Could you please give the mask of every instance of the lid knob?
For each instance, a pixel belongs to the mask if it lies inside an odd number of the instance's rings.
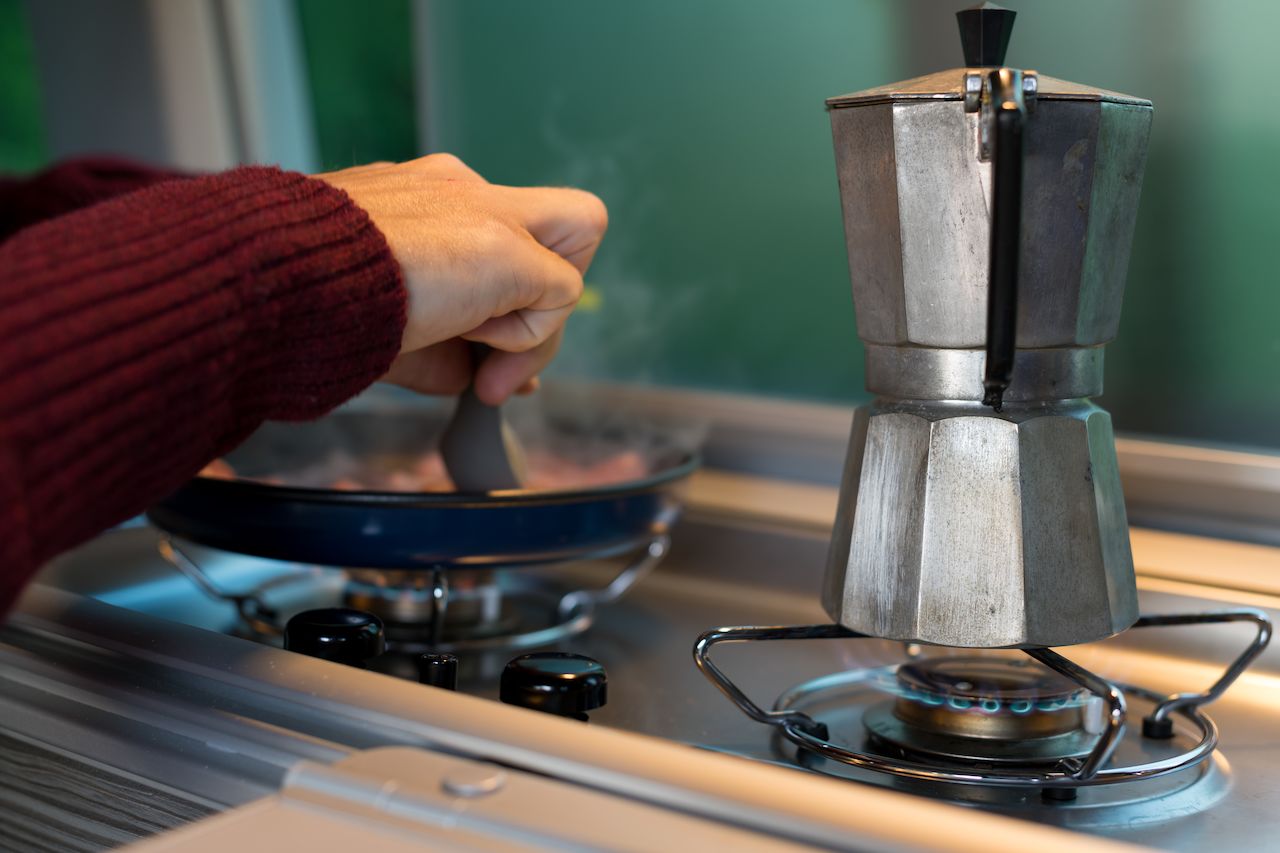
[[[1004,65],[1005,56],[1010,39],[1016,12],[985,1],[980,5],[956,12],[966,67],[999,67]]]
[[[363,611],[347,608],[327,608],[302,612],[292,617],[287,623],[284,634],[284,647],[288,650],[323,659],[359,667],[366,661],[379,655],[385,650],[385,640],[382,622],[375,616]]]
[[[585,720],[588,712],[604,706],[607,696],[606,674],[603,665],[589,657],[567,653],[535,653],[519,656],[509,662],[502,673],[500,685],[500,700],[506,703],[558,715]]]

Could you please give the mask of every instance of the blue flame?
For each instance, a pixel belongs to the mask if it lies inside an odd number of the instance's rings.
[[[1055,713],[1080,707],[1088,703],[1092,695],[1083,688],[1068,695],[1042,699],[1004,699],[992,696],[974,698],[949,695],[902,684],[898,679],[896,665],[878,668],[867,680],[868,684],[878,690],[924,706],[937,707],[946,706],[957,711],[990,715],[1009,714],[1023,716],[1033,713]]]

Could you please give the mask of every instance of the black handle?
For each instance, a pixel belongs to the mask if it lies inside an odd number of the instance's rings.
[[[981,5],[956,12],[966,66],[971,68],[1003,66],[1005,55],[1010,39],[1016,12],[985,1]]]
[[[491,347],[487,344],[475,341],[467,341],[472,364],[472,384],[474,384],[474,376],[478,371],[481,365],[491,353]]]
[[[1023,130],[1026,114],[1023,98],[1021,72],[1001,67],[989,74],[992,117],[993,210],[990,242],[986,356],[983,403],[998,412],[1002,410],[1003,396],[1011,381],[1016,350],[1016,339],[1023,163]]]

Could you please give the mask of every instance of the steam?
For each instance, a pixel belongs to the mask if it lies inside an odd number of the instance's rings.
[[[661,221],[665,202],[663,192],[643,176],[654,174],[651,150],[631,131],[619,130],[610,138],[594,137],[585,145],[570,131],[563,116],[573,109],[564,93],[555,93],[546,109],[540,130],[543,141],[557,165],[554,179],[567,185],[590,190],[602,198],[610,209],[613,223],[602,248],[586,278],[588,286],[599,296],[599,307],[583,306],[568,321],[563,348],[547,374],[552,377],[650,382],[654,379],[650,365],[660,356],[674,317],[689,316],[699,301],[694,288],[667,295],[636,273],[648,266],[644,261],[654,247],[636,242],[635,233],[653,231],[636,225]]]
[[[407,405],[399,409],[382,404],[369,411],[341,411],[314,423],[268,423],[227,459],[233,471],[227,474],[275,485],[355,491],[444,492],[455,491],[436,448],[451,408]],[[660,423],[628,413],[624,406],[602,405],[588,387],[557,393],[554,407],[539,396],[510,403],[506,413],[525,448],[529,471],[528,488],[539,490],[574,490],[633,482],[683,463],[706,435],[703,427]]]

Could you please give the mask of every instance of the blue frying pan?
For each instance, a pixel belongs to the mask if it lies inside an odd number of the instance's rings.
[[[683,485],[699,464],[697,453],[648,435],[643,450],[650,463],[650,475],[638,480],[577,490],[441,493],[354,491],[265,483],[261,479],[316,464],[339,448],[351,457],[413,458],[430,451],[445,421],[434,413],[388,414],[346,412],[309,424],[267,424],[227,458],[242,479],[226,480],[199,476],[151,508],[147,515],[157,527],[183,539],[219,549],[280,560],[352,568],[405,569],[449,569],[515,567],[613,556],[641,548],[679,515]],[[597,453],[628,449],[635,436],[589,436]],[[585,438],[568,429],[555,435],[560,447],[582,447]]]

